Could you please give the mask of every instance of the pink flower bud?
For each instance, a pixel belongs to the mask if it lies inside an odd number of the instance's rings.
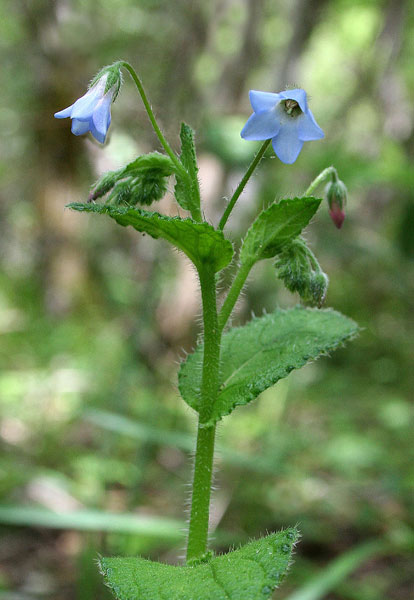
[[[339,229],[341,228],[345,218],[345,213],[338,202],[332,202],[330,205],[329,213],[332,220],[337,228]]]
[[[340,179],[328,183],[325,189],[325,195],[328,202],[330,216],[336,227],[339,229],[341,228],[345,218],[345,213],[344,209],[346,204],[347,196],[347,189],[345,185]]]

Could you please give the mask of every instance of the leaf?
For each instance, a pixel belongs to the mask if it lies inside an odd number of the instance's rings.
[[[232,552],[212,558],[207,562],[201,562],[193,566],[175,566],[153,562],[140,558],[101,558],[100,567],[108,585],[119,600],[267,600],[284,577],[289,565],[293,548],[298,538],[297,529],[289,529],[252,542]]]
[[[217,399],[212,407],[210,416],[205,426],[212,425],[223,417],[231,413],[237,406],[246,404],[258,397],[262,392],[286,376],[294,369],[298,369],[310,361],[333,350],[356,335],[358,327],[354,321],[330,309],[321,310],[299,307],[287,310],[278,310],[271,314],[254,319],[245,326],[232,329],[222,337],[220,391]],[[203,357],[203,346],[199,345],[196,350],[181,366],[179,373],[179,387],[182,397],[194,410],[198,411],[199,397],[196,391],[199,387],[201,366]]]
[[[197,179],[198,168],[197,164],[195,147],[194,136],[194,132],[190,126],[184,123],[181,124],[180,137],[182,146],[181,151],[180,159],[187,171],[191,175],[193,179]]]
[[[180,132],[181,146],[181,151],[180,160],[189,176],[188,179],[183,177],[176,171],[176,179],[175,194],[177,202],[186,210],[190,210],[194,208],[200,208],[200,198],[198,178],[197,179],[198,170],[194,140],[194,132],[189,125],[182,123]]]
[[[241,263],[253,263],[266,258],[271,258],[281,251],[284,245],[299,235],[304,227],[308,224],[320,205],[321,199],[310,197],[302,197],[291,199],[285,199],[273,204],[259,215],[247,232],[241,250],[240,257]]]
[[[182,219],[178,217],[168,217],[155,212],[149,212],[141,209],[129,207],[119,207],[89,203],[72,203],[67,206],[74,210],[108,215],[124,227],[130,225],[138,231],[146,233],[155,238],[163,238],[185,253],[199,270],[205,267],[211,268],[215,273],[229,264],[233,255],[233,248],[230,242],[224,238],[222,232],[217,231],[207,223],[197,223],[189,219]]]

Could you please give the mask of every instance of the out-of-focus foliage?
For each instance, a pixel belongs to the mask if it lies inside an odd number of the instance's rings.
[[[235,238],[243,235],[254,216],[278,196],[302,194],[315,174],[333,162],[348,188],[347,218],[340,232],[333,227],[326,209],[319,212],[305,237],[331,280],[326,303],[357,321],[363,329],[359,339],[327,360],[315,362],[264,393],[260,400],[223,423],[212,522],[218,549],[227,550],[229,544],[298,522],[303,536],[294,568],[278,598],[286,598],[322,572],[329,563],[372,539],[385,539],[390,548],[365,560],[319,595],[337,600],[405,600],[413,590],[414,460],[412,437],[414,250],[414,73],[412,68],[414,17],[410,1],[294,0],[157,1],[108,0],[41,0],[0,4],[1,253],[0,292],[1,504],[71,513],[77,510],[129,513],[181,521],[191,469],[188,435],[194,432],[193,416],[178,398],[176,387],[177,358],[194,347],[199,329],[199,297],[195,276],[185,259],[166,245],[104,220],[64,211],[65,203],[87,200],[90,185],[104,171],[117,169],[140,153],[159,149],[143,109],[128,78],[114,107],[109,143],[105,148],[70,134],[68,123],[51,116],[83,94],[88,82],[100,67],[122,57],[134,64],[143,79],[156,112],[178,152],[180,120],[195,128],[202,191],[209,220],[217,224],[225,203],[257,146],[238,137],[249,111],[248,89],[279,91],[287,85],[299,85],[309,92],[312,111],[327,136],[322,142],[306,145],[295,165],[285,166],[270,154],[243,195],[228,225]],[[175,564],[184,546],[172,536],[128,535],[108,527],[102,533],[46,528],[27,516],[24,526],[3,525],[0,552],[0,596],[22,599],[109,598],[95,566],[96,553],[147,556]],[[281,289],[270,260],[256,265],[235,320],[244,322],[250,314],[294,304],[297,300]],[[156,206],[163,213],[174,214],[168,198]]]

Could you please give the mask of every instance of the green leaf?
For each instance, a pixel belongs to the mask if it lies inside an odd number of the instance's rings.
[[[222,337],[220,388],[218,398],[212,407],[209,419],[204,425],[211,425],[232,412],[237,406],[246,404],[258,397],[262,392],[286,376],[294,369],[298,369],[310,361],[333,350],[356,335],[358,328],[354,321],[330,309],[321,310],[299,307],[287,310],[278,310],[273,313],[259,318],[255,318],[245,326],[232,329]],[[203,357],[203,346],[199,345],[195,351],[181,366],[179,373],[179,387],[182,397],[194,410],[198,411],[201,364]]]
[[[90,203],[70,203],[69,208],[77,211],[95,213],[108,215],[124,227],[130,225],[138,231],[146,233],[155,238],[163,238],[185,253],[199,270],[209,268],[216,272],[227,266],[233,257],[233,248],[230,242],[224,238],[222,232],[217,231],[207,223],[196,223],[190,219],[182,219],[178,217],[168,217],[155,212],[149,212],[141,209],[129,207],[118,207],[110,205],[102,205]]]
[[[284,199],[272,205],[260,214],[249,229],[243,243],[240,255],[241,263],[253,263],[257,261],[275,256],[290,241],[299,235],[304,227],[308,224],[320,205],[321,199],[310,197],[303,197],[291,199]]]
[[[181,145],[182,143],[180,159],[182,163],[186,169],[188,173],[190,173],[193,179],[197,179],[198,168],[197,164],[194,137],[194,132],[190,126],[182,122],[180,133]]]
[[[191,566],[175,566],[153,562],[140,558],[101,558],[100,567],[108,585],[119,600],[265,600],[269,599],[284,577],[289,566],[294,545],[298,538],[297,529],[289,529],[252,542],[234,551]]]
[[[197,176],[198,170],[194,140],[194,132],[191,127],[182,122],[180,131],[181,147],[181,151],[180,160],[189,176],[188,178],[181,177],[180,173],[176,172],[176,176],[175,197],[180,206],[186,210],[191,210],[194,208],[200,208],[200,201],[199,184]]]

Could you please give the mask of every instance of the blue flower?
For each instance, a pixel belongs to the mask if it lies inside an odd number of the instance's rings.
[[[86,94],[69,107],[54,114],[55,118],[72,118],[72,123],[71,130],[73,134],[78,135],[86,134],[89,130],[98,142],[104,143],[111,120],[111,115],[110,110],[114,95],[117,90],[115,85],[105,92],[108,74],[105,74],[93,85],[89,89]]]
[[[241,137],[247,140],[262,140],[271,139],[274,150],[279,159],[286,164],[291,164],[295,162],[305,141],[317,140],[325,137],[322,129],[318,126],[308,105],[306,92],[302,89],[294,89],[277,93],[273,93],[250,90],[249,95],[251,104],[254,111],[246,123],[241,133]]]

